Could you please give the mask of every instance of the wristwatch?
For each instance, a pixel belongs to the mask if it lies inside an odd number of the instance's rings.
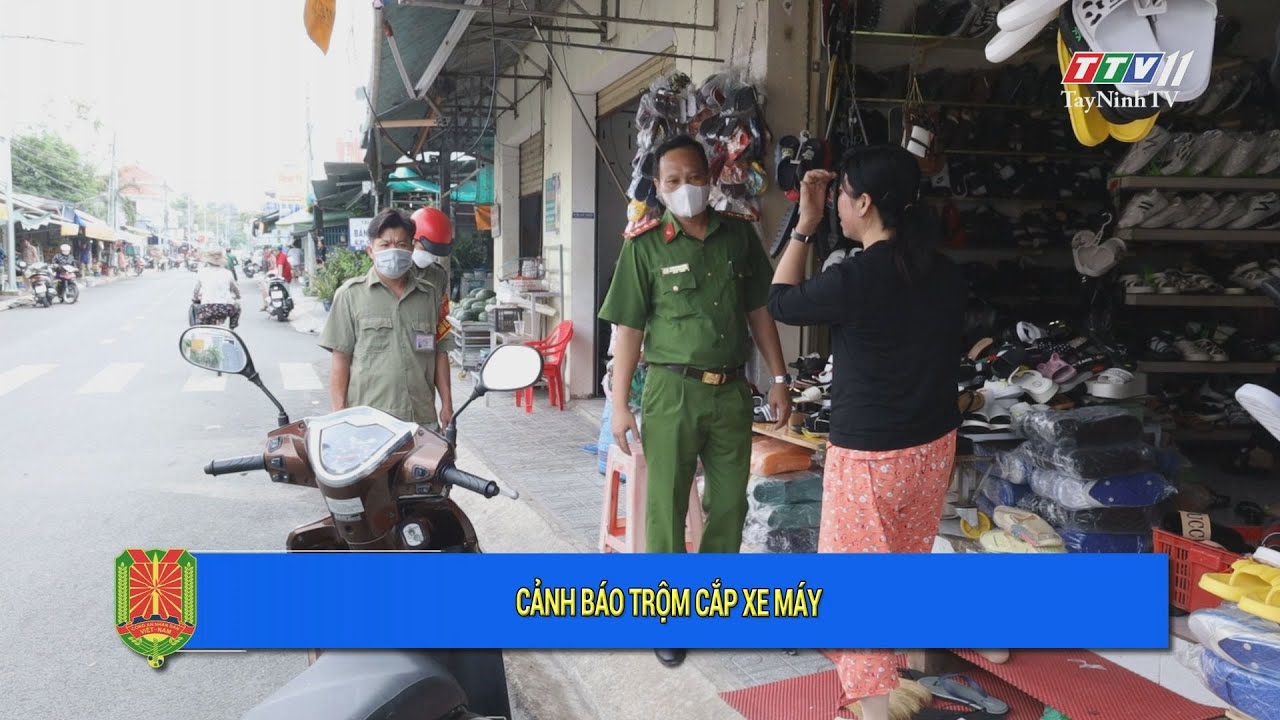
[[[790,236],[791,239],[807,244],[810,243],[813,236],[803,234],[796,230],[793,230]]]
[[[775,384],[779,384],[790,385],[792,382],[792,377],[788,374],[783,374],[785,375],[774,376],[771,381]]]

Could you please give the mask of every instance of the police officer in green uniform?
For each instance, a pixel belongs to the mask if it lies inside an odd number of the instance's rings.
[[[599,318],[619,326],[614,369],[612,432],[619,447],[629,454],[628,432],[641,439],[647,466],[646,536],[648,553],[685,552],[685,522],[691,486],[700,458],[705,471],[703,504],[707,517],[699,552],[739,552],[747,507],[746,488],[750,467],[752,402],[743,371],[750,354],[749,330],[774,376],[768,398],[781,427],[790,415],[789,383],[776,326],[766,308],[773,269],[750,223],[708,209],[710,171],[704,148],[694,139],[683,135],[671,138],[654,151],[658,195],[667,209],[662,217],[629,232]],[[642,435],[626,402],[642,346],[648,372],[642,399]],[[657,650],[664,665],[680,665],[684,650]]]
[[[375,262],[367,274],[347,281],[337,292],[319,344],[332,352],[330,395],[334,411],[365,404],[404,420],[435,429],[448,425],[453,411],[448,353],[453,347],[448,316],[448,271],[436,264],[413,270],[414,224],[393,208],[381,212],[369,223],[369,253]],[[442,406],[436,411],[437,395]]]

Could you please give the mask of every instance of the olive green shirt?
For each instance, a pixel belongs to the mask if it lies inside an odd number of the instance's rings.
[[[754,230],[747,221],[723,216],[711,209],[707,236],[703,242],[686,234],[668,210],[657,225],[624,242],[613,280],[599,315],[602,320],[644,331],[644,359],[647,363],[685,365],[707,370],[741,367],[750,355],[747,314],[766,305],[774,270]]]
[[[351,355],[351,371],[347,394],[348,406],[370,406],[407,421],[435,427],[437,420],[434,383],[437,353],[451,351],[454,347],[447,314],[447,273],[440,267],[430,267],[425,270],[414,269],[409,276],[405,294],[398,299],[371,268],[365,276],[348,280],[336,292],[330,313],[320,338],[321,347]]]

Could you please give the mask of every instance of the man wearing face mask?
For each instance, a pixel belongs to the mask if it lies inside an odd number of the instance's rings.
[[[647,467],[646,550],[652,553],[684,552],[687,507],[698,460],[706,470],[703,504],[707,517],[699,552],[738,553],[745,519],[752,432],[752,400],[744,375],[752,337],[774,377],[769,398],[780,428],[790,416],[788,378],[776,326],[767,309],[772,267],[751,224],[708,209],[710,172],[704,148],[690,136],[675,136],[655,150],[655,184],[666,211],[661,219],[636,229],[624,243],[611,286],[599,317],[618,326],[613,376],[612,432],[619,449],[630,454],[627,432],[641,439]],[[642,400],[643,434],[639,431],[628,403],[633,376],[642,353],[648,369]],[[684,650],[657,650],[658,660],[671,668],[683,662]]]
[[[348,280],[337,292],[319,344],[332,352],[330,394],[334,411],[363,404],[435,430],[448,425],[453,413],[448,353],[454,346],[447,314],[447,275],[436,265],[414,271],[415,225],[393,208],[381,212],[369,223],[369,252],[374,265],[365,276]],[[436,396],[440,399],[440,411],[436,410]]]

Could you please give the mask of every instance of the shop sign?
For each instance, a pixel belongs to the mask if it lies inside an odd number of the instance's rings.
[[[571,216],[575,219],[594,219],[595,215],[593,211],[574,211]]]
[[[560,187],[560,175],[556,173],[546,178],[544,185],[544,231],[548,233],[558,233],[558,191]]]
[[[368,228],[372,218],[350,218],[348,221],[350,242],[349,247],[353,250],[358,251],[362,251],[366,249],[369,241],[368,236]]]

